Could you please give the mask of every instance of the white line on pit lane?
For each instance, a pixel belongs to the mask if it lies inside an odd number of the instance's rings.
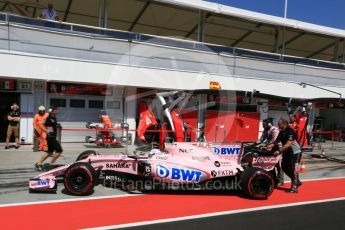
[[[138,222],[126,224],[118,225],[107,226],[82,229],[85,230],[100,230],[115,229],[119,229],[131,227],[135,227],[147,225],[158,224],[164,223],[181,221],[188,220],[205,218],[219,216],[250,212],[282,208],[289,207],[306,205],[313,204],[330,202],[335,201],[341,201],[345,200],[345,196],[341,198],[327,199],[323,200],[319,200],[303,202],[292,203],[288,204],[278,205],[267,206],[255,208],[244,209],[228,211],[219,212],[197,215],[180,217],[176,218],[163,219],[151,221]]]
[[[140,196],[144,194],[123,194],[119,195],[101,196],[96,197],[92,197],[76,198],[67,199],[55,200],[40,201],[28,202],[18,203],[4,204],[0,205],[0,208],[6,207],[17,206],[37,205],[44,204],[58,203],[67,202],[86,201],[91,200],[108,199],[125,197]]]
[[[17,206],[34,205],[44,204],[59,203],[66,202],[83,201],[92,200],[105,199],[118,198],[125,197],[138,196],[142,196],[146,194],[122,194],[120,195],[103,196],[93,197],[73,198],[69,199],[53,200],[42,201],[26,202],[18,203],[4,204],[0,204],[0,208],[5,207]],[[302,181],[318,181],[334,179],[345,179],[345,177],[328,177],[328,178],[308,179]]]

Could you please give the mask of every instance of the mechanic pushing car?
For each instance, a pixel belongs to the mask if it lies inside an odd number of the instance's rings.
[[[296,132],[289,127],[289,122],[285,119],[281,118],[278,123],[280,131],[278,136],[275,142],[267,147],[270,148],[277,146],[281,142],[283,146],[273,153],[276,155],[283,154],[282,164],[282,168],[285,173],[291,178],[291,189],[286,190],[289,193],[298,193],[298,187],[302,185],[302,183],[299,179],[298,171],[299,169],[299,162],[302,154],[301,149],[297,141]]]
[[[46,138],[48,146],[48,148],[47,152],[43,154],[39,161],[35,164],[35,168],[39,171],[43,171],[42,165],[45,160],[50,156],[52,156],[51,164],[54,164],[59,157],[63,151],[63,150],[60,143],[58,142],[57,138],[57,134],[58,128],[61,128],[61,126],[57,121],[56,114],[57,116],[58,110],[55,106],[54,108],[49,109],[49,114],[41,126],[42,130],[47,133],[47,138]]]
[[[45,121],[49,114],[45,112],[47,111],[46,110],[44,106],[40,106],[38,109],[38,112],[34,117],[33,125],[35,133],[35,137],[38,141],[38,145],[39,145],[38,149],[41,151],[46,151],[48,150],[47,146],[47,142],[46,140],[47,136],[47,132],[45,132],[45,130],[43,126],[43,122]]]
[[[273,124],[273,119],[271,118],[266,118],[268,119],[264,119],[262,123],[264,129],[262,134],[260,138],[256,144],[262,147],[265,147],[275,142],[279,134],[279,129],[275,126]],[[281,166],[281,161],[277,164],[276,168],[277,172],[277,179],[278,181],[277,186],[282,186],[284,183],[284,173]]]

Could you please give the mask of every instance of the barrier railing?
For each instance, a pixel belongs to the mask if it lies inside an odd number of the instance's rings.
[[[313,135],[327,135],[325,136],[330,135],[331,137],[331,149],[335,149],[334,146],[334,142],[337,134],[339,138],[342,133],[342,131],[332,130],[317,130],[312,132]],[[321,139],[318,143],[317,141],[318,147],[316,148],[320,149],[322,148],[321,141]]]
[[[345,65],[341,63],[305,58],[258,51],[224,46],[193,41],[188,41],[180,39],[163,37],[136,33],[111,29],[102,28],[84,25],[61,22],[42,20],[4,13],[0,13],[0,21],[4,21],[8,23],[14,23],[28,26],[29,27],[36,27],[67,32],[68,33],[82,33],[94,36],[99,36],[116,39],[149,43],[159,44],[168,46],[194,50],[213,52],[219,54],[223,53],[241,57],[246,57],[258,59],[282,62],[328,68],[345,70]]]

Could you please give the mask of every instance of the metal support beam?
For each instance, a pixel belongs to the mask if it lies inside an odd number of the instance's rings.
[[[326,50],[335,45],[335,42],[332,42],[332,43],[322,48],[307,56],[307,58],[311,58],[320,53]]]
[[[342,63],[345,63],[345,39],[343,39],[343,53],[341,59]]]
[[[104,19],[103,23],[103,27],[106,28],[108,27],[108,0],[104,0],[104,5],[103,12],[104,18],[102,19]]]
[[[244,34],[237,40],[230,45],[230,46],[234,47],[235,46],[243,40],[249,36],[253,33],[253,31],[249,31]],[[258,24],[254,27],[258,28],[262,26],[264,24],[260,23]]]
[[[339,46],[339,49],[337,58],[338,62],[345,63],[345,39],[341,38],[343,39],[340,39]],[[340,50],[340,48],[341,44],[340,46],[340,43],[342,43],[342,46]]]
[[[64,22],[66,22],[66,21],[68,17],[68,16],[72,3],[73,0],[69,0],[67,5],[63,19]]]
[[[128,31],[132,31],[135,26],[138,22],[142,16],[143,15],[150,4],[150,1],[148,0],[143,7],[133,22],[130,26],[128,30]]]
[[[0,11],[4,11],[9,4],[7,1],[4,5],[3,3],[3,5],[0,10]]]
[[[99,0],[99,27],[107,28],[108,16],[107,10],[108,0]]]
[[[205,16],[205,12],[201,10],[199,12],[199,16],[198,31],[198,41],[200,42],[204,42],[204,30]]]
[[[103,19],[102,21],[103,16],[103,12],[104,0],[99,0],[99,19],[98,26],[101,27],[102,27],[102,23]]]
[[[279,46],[279,49],[282,49],[284,46],[284,48],[291,43],[295,41],[305,35],[305,32],[303,32],[299,34],[292,38],[286,42],[283,42],[282,45]]]
[[[339,45],[341,40],[339,39],[341,38],[337,38],[336,37],[335,42],[333,53],[333,61],[338,62],[339,52]]]
[[[32,17],[35,18],[36,17],[37,7],[34,7],[33,14],[32,12]],[[40,2],[38,1],[40,0],[36,0],[36,3]]]
[[[275,43],[274,41],[274,48],[273,52],[275,53],[279,53],[280,51],[280,47],[279,49],[281,42],[280,43],[281,37],[281,32],[280,27],[277,27],[275,30],[274,39]]]
[[[191,35],[197,31],[199,24],[199,23],[195,25],[185,36],[185,38],[187,38],[191,36]],[[204,19],[205,22],[212,14],[211,13],[207,13]]]
[[[227,29],[232,28],[230,29],[235,29],[244,31],[248,31],[248,30],[259,33],[269,35],[274,35],[275,33],[275,29],[269,29],[261,28],[263,29],[257,28],[252,26],[248,26],[240,25],[242,26],[228,24],[217,22],[216,22],[213,20],[209,20],[206,22],[205,20],[205,24],[213,25],[226,28]]]

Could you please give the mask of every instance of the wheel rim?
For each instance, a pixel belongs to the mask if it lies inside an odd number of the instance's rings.
[[[79,171],[80,172],[76,172],[72,173],[71,178],[71,180],[69,182],[72,188],[78,191],[83,189],[88,184],[89,180],[88,176],[84,173]]]
[[[251,190],[252,190],[254,194],[261,195],[267,195],[271,192],[272,188],[272,181],[267,176],[261,175],[257,175],[253,180],[251,184]]]

